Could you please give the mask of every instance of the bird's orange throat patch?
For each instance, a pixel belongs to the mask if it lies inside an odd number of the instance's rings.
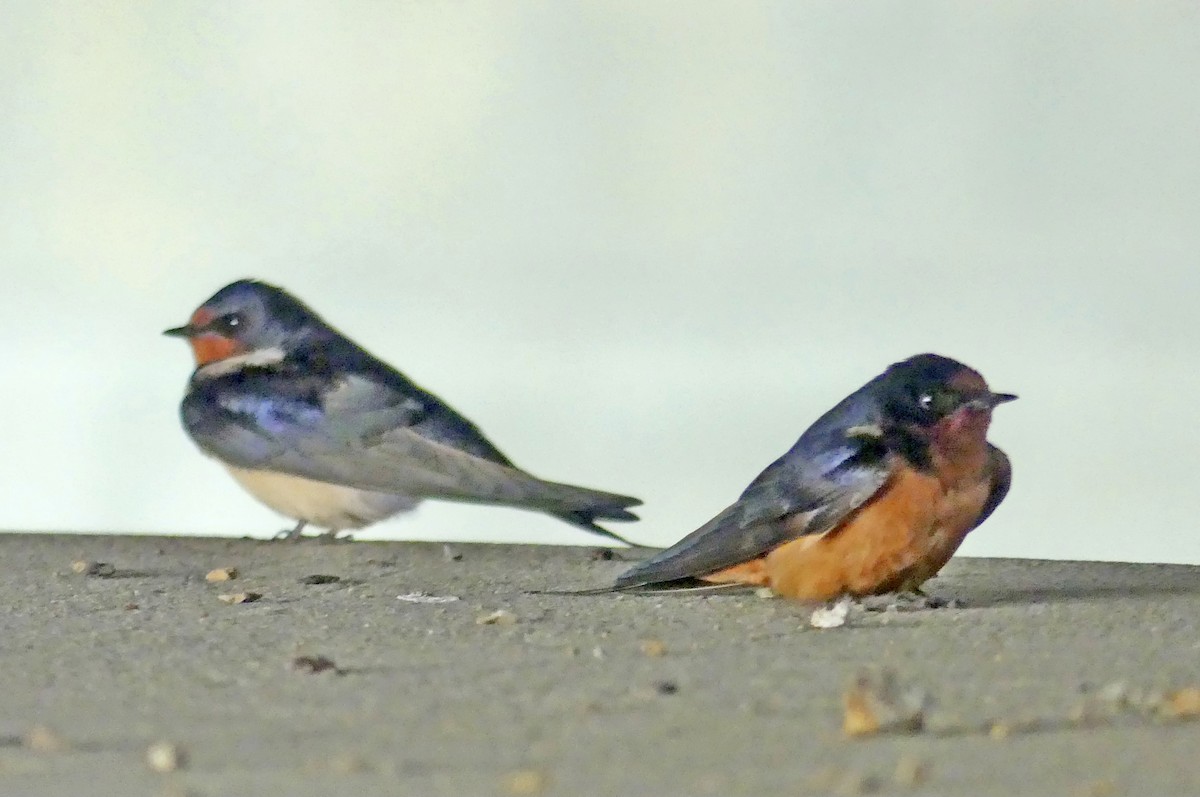
[[[226,359],[246,352],[245,347],[235,340],[212,333],[203,333],[188,339],[193,351],[197,366],[201,366]]]

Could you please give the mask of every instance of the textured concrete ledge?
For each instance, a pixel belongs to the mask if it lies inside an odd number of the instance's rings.
[[[459,560],[430,543],[289,544],[244,540],[47,535],[0,535],[7,611],[0,620],[4,688],[0,690],[0,795],[355,795],[1014,794],[1176,794],[1200,792],[1200,727],[1186,687],[1200,685],[1200,568],[1177,566],[1002,560],[955,560],[930,587],[940,597],[962,600],[964,608],[898,612],[852,611],[846,626],[821,631],[808,628],[809,609],[786,602],[741,595],[564,597],[526,594],[529,589],[599,585],[624,565],[580,548],[458,545]],[[862,666],[892,666],[904,690],[930,695],[923,729],[848,740],[842,731],[845,685]],[[146,750],[162,740],[185,756],[178,769],[163,750],[157,773],[146,764]],[[237,568],[237,579],[211,584],[204,576],[214,568]],[[72,570],[75,560],[106,563],[90,575]],[[253,602],[225,603],[218,596],[260,592]],[[399,595],[458,597],[450,602],[413,602]],[[314,575],[337,576],[328,583],[303,583]]]

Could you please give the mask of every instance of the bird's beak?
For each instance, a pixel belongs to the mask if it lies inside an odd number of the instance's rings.
[[[183,326],[167,329],[161,334],[172,337],[191,338],[195,332],[195,328],[189,324]]]
[[[1017,399],[1018,395],[1007,393],[996,393],[992,392],[974,399],[967,403],[967,406],[980,411],[986,410],[990,410],[1003,403],[1009,402]]]

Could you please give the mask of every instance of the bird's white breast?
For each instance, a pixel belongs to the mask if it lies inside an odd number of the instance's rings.
[[[358,529],[414,507],[420,500],[409,496],[368,491],[271,471],[246,469],[225,465],[238,483],[259,500],[282,515],[306,522],[316,527],[333,530]]]

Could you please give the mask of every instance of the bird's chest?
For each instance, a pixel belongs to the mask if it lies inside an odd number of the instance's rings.
[[[990,485],[982,466],[977,471],[964,470],[954,479],[942,479],[936,473],[900,467],[875,497],[844,522],[821,536],[803,536],[776,549],[765,558],[770,587],[781,595],[811,599],[824,599],[845,593],[862,595],[914,589],[938,572],[955,552],[972,526],[989,494]]]

